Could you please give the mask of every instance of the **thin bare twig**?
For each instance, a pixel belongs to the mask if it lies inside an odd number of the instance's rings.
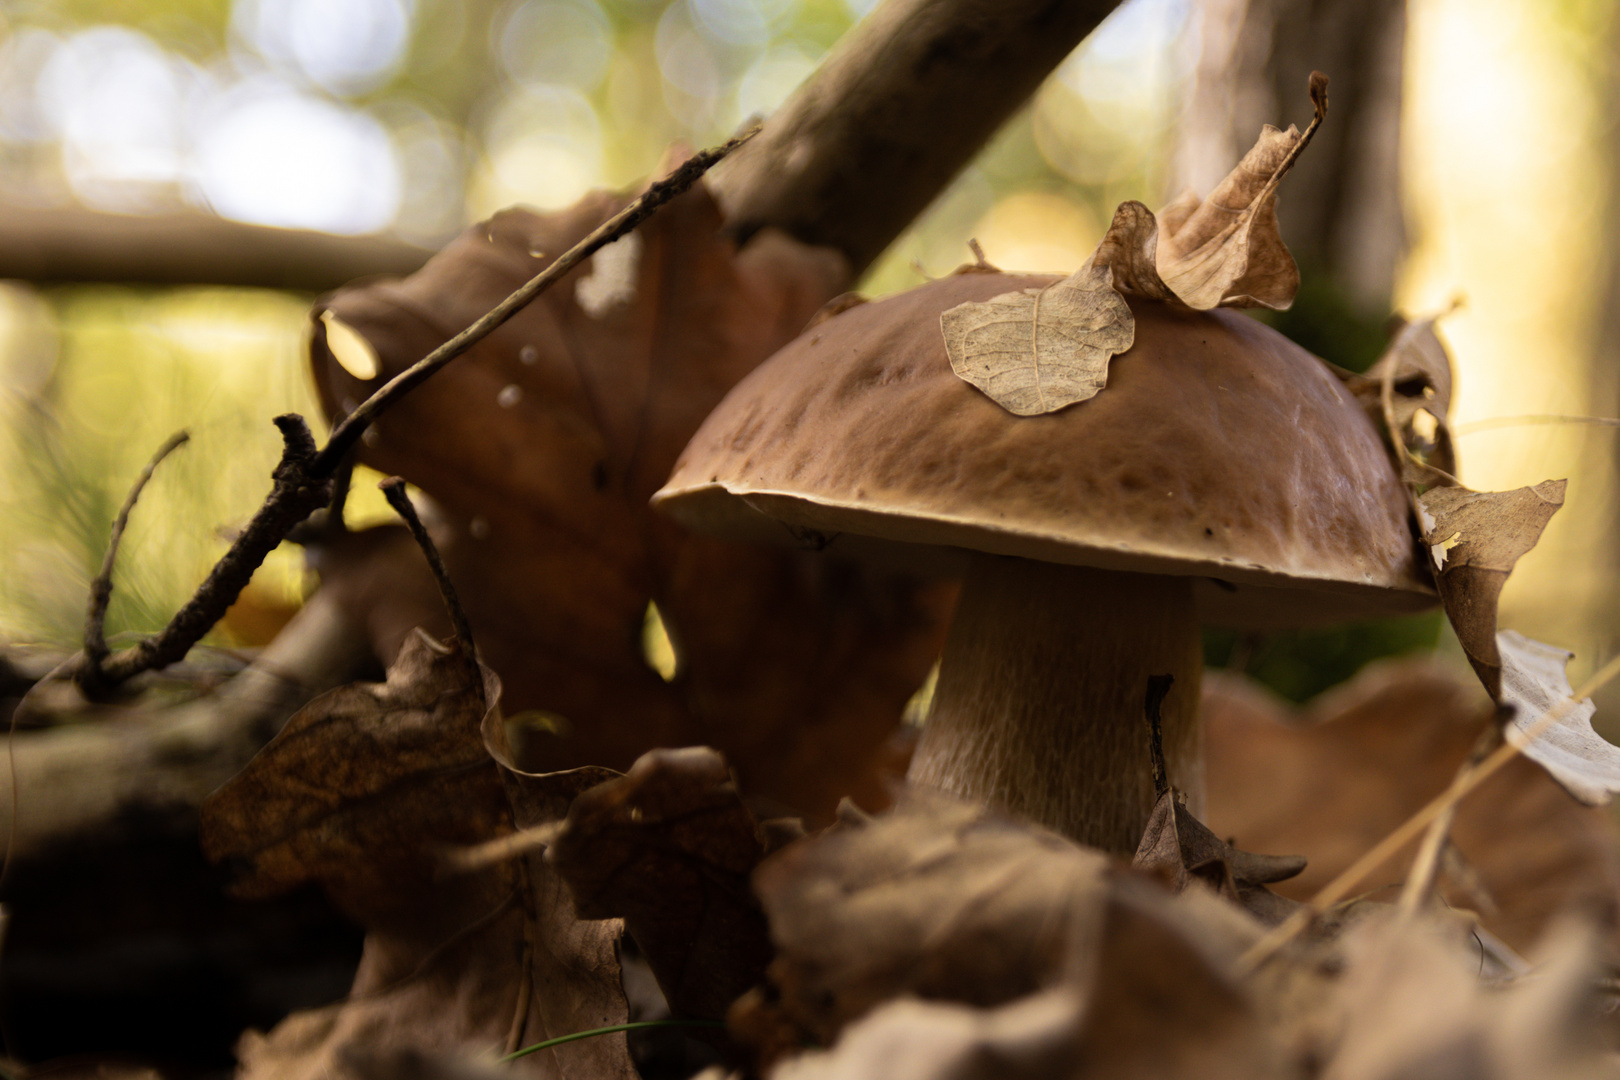
[[[406,482],[396,475],[377,484],[390,505],[405,522],[430,566],[450,616],[455,637],[465,656],[470,660],[476,656],[474,641],[470,626],[442,558],[405,491]]]
[[[644,193],[460,333],[378,389],[335,428],[326,445],[318,450],[304,420],[292,413],[274,419],[285,441],[282,459],[274,472],[272,492],[201,586],[160,633],[91,667],[99,667],[94,687],[102,694],[143,671],[165,667],[179,660],[219,621],[265,558],[302,521],[334,500],[334,477],[368,426],[419,384],[488,335],[600,248],[630,232],[663,206],[695,184],[711,168],[758,132],[756,127],[718,147],[698,153],[663,179],[653,182]],[[86,667],[86,658],[80,657],[74,673]]]
[[[91,585],[91,597],[84,630],[83,647],[89,666],[88,673],[94,678],[109,653],[105,640],[105,621],[112,592],[112,575],[118,551],[131,513],[141,494],[160,463],[177,448],[189,441],[189,433],[181,430],[167,439],[140,472],[115,518],[101,570]]]
[[[234,602],[268,553],[281,543],[292,527],[331,501],[331,479],[314,473],[311,467],[316,451],[314,439],[302,418],[292,413],[274,418],[284,440],[282,460],[272,474],[273,486],[266,500],[192,596],[157,635],[108,658],[100,667],[98,691],[105,692],[141,672],[162,668],[180,660],[214,626]]]
[[[1520,415],[1493,417],[1451,427],[1453,435],[1460,436],[1506,427],[1541,425],[1579,425],[1609,427],[1620,427],[1620,418],[1596,417],[1580,415],[1545,414]]]

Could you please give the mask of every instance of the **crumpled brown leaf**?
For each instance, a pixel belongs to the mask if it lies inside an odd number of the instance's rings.
[[[846,281],[841,258],[765,229],[739,251],[720,234],[721,212],[701,185],[674,201],[632,235],[602,251],[380,419],[359,451],[361,461],[416,483],[443,509],[437,537],[489,662],[505,678],[507,711],[542,710],[565,721],[521,748],[524,764],[543,772],[596,764],[623,770],[652,746],[713,745],[725,753],[747,788],[825,820],[843,794],[881,806],[887,739],[939,648],[953,592],[882,572],[832,565],[808,555],[693,537],[646,506],[698,424],[734,383],[792,336]],[[372,345],[380,366],[375,380],[357,379],[330,355],[319,316],[312,349],[316,380],[328,415],[342,416],[378,386],[477,317],[627,201],[623,196],[596,193],[569,210],[543,215],[510,209],[467,231],[411,278],[347,288],[319,305]],[[655,599],[676,646],[680,668],[666,683],[641,656],[641,628],[649,601]]]
[[[1521,754],[1539,764],[1576,799],[1591,806],[1607,804],[1620,789],[1620,748],[1603,739],[1590,725],[1597,706],[1589,699],[1570,705],[1573,690],[1564,669],[1573,654],[1508,630],[1497,634],[1498,651],[1501,658],[1501,702],[1515,710],[1504,730],[1505,738],[1519,746]],[[1557,709],[1565,710],[1545,728],[1539,727],[1538,718]],[[1538,728],[1533,740],[1529,738],[1533,726]]]
[[[744,1038],[764,1032],[766,1061],[811,1038],[828,1046],[847,1026],[886,1002],[907,996],[992,1009],[1060,985],[1079,989],[1086,1004],[1087,1026],[1074,1037],[1095,1063],[1196,1051],[1164,1037],[1157,1002],[1187,1003],[1189,1037],[1213,1047],[1226,1045],[1200,1029],[1195,1016],[1235,1016],[1248,1010],[1222,971],[1263,932],[1259,924],[1199,887],[1174,897],[1154,880],[1045,830],[934,794],[909,793],[896,809],[865,821],[851,820],[767,858],[754,877],[778,950],[767,991],[744,999],[732,1013],[731,1027]]]
[[[570,889],[582,918],[620,917],[643,951],[675,1015],[722,1020],[734,1000],[761,980],[772,953],[762,910],[750,891],[749,876],[765,853],[754,818],[738,796],[724,759],[710,748],[649,751],[623,776],[587,790],[573,802],[562,830],[550,846],[547,858]]]
[[[1093,261],[1112,270],[1115,288],[1154,299],[1173,300],[1199,311],[1223,306],[1289,308],[1300,283],[1298,269],[1281,238],[1275,212],[1277,187],[1309,142],[1327,111],[1326,75],[1312,73],[1309,89],[1316,116],[1303,134],[1292,126],[1284,132],[1267,124],[1256,144],[1229,174],[1204,200],[1189,190],[1161,210],[1157,218],[1140,203],[1122,203]]]
[[[1181,892],[1195,879],[1237,904],[1265,924],[1276,925],[1288,917],[1298,905],[1264,887],[1296,876],[1305,868],[1307,860],[1299,856],[1261,855],[1239,849],[1220,839],[1187,809],[1174,788],[1169,788],[1157,800],[1132,863],[1135,868],[1159,875],[1175,892]]]
[[[1375,662],[1350,681],[1301,708],[1286,703],[1250,679],[1223,672],[1206,672],[1201,713],[1206,733],[1207,816],[1211,829],[1252,851],[1303,853],[1310,861],[1301,875],[1272,887],[1292,899],[1306,900],[1447,786],[1495,712],[1472,678],[1430,658]],[[1530,949],[1560,914],[1573,910],[1597,921],[1619,955],[1620,833],[1607,813],[1575,803],[1540,767],[1527,761],[1512,761],[1459,806],[1451,840],[1477,879],[1477,886],[1453,873],[1442,874],[1441,897],[1452,906],[1476,909],[1485,928],[1521,952]],[[1367,875],[1361,890],[1386,900],[1406,877],[1416,844]],[[1480,907],[1480,886],[1495,905]]]
[[[1141,202],[1122,202],[1093,256],[1071,276],[1040,289],[1027,289],[957,306],[941,314],[940,325],[953,371],[1014,415],[1031,416],[1054,412],[1093,397],[1105,387],[1110,358],[1132,347],[1135,321],[1122,295],[1133,294],[1206,311],[1221,306],[1288,308],[1299,286],[1298,268],[1280,237],[1275,211],[1276,190],[1326,114],[1326,76],[1313,72],[1309,85],[1316,118],[1303,134],[1291,126],[1285,133],[1267,124],[1257,143],[1206,200],[1189,191],[1161,211],[1162,224]]]
[[[1362,375],[1347,376],[1347,385],[1359,399],[1374,422],[1388,433],[1404,482],[1415,487],[1456,484],[1456,455],[1448,423],[1453,378],[1450,357],[1435,328],[1445,313],[1404,324],[1396,333],[1385,353]]]
[[[1022,416],[1045,414],[1093,397],[1105,386],[1109,358],[1130,348],[1134,338],[1134,319],[1123,297],[1116,291],[1106,270],[1089,262],[1073,275],[1045,287],[1003,294],[982,303],[965,303],[941,313],[940,322],[953,371],[1011,413]]]
[[[1497,605],[1500,594],[1516,561],[1534,546],[1551,517],[1563,504],[1567,480],[1549,480],[1537,485],[1506,492],[1477,492],[1458,486],[1435,487],[1416,495],[1424,544],[1429,547],[1438,590],[1447,615],[1475,671],[1491,696],[1500,699],[1502,662],[1497,645]]]
[[[445,877],[439,873],[439,852],[447,846],[470,844],[511,828],[514,811],[484,744],[484,730],[499,725],[499,682],[460,652],[418,633],[408,638],[384,686],[349,686],[318,699],[292,718],[263,752],[204,805],[201,832],[206,853],[241,869],[237,888],[246,895],[265,895],[314,880],[322,884],[338,905],[367,929],[366,949],[347,1000],[291,1016],[266,1035],[248,1032],[237,1051],[247,1080],[312,1080],[344,1076],[348,1053],[395,1050],[477,1054],[622,1021],[626,1014],[614,949],[618,924],[579,922],[556,875],[508,862],[474,874]],[[634,1078],[622,1035],[572,1043],[524,1060],[523,1071],[545,1077]],[[580,786],[556,777],[550,813],[558,818]],[[604,779],[593,769],[584,787]]]

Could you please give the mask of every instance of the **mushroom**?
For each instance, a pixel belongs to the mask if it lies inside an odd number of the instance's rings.
[[[1406,494],[1372,423],[1324,363],[1265,326],[1231,310],[1200,311],[1131,296],[1135,343],[1111,361],[1106,388],[1089,400],[1046,415],[1016,417],[953,373],[939,326],[942,311],[1054,280],[981,271],[949,276],[889,299],[854,306],[808,329],[734,388],[694,436],[654,503],[692,530],[737,538],[794,539],[840,553],[964,571],[964,585],[910,779],[1027,816],[1082,842],[1122,854],[1135,850],[1153,803],[1147,729],[1142,714],[1148,675],[1175,676],[1162,720],[1172,781],[1199,797],[1199,618],[1238,627],[1304,626],[1421,610],[1436,600],[1414,551]]]

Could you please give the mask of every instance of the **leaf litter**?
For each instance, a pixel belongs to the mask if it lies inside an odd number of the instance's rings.
[[[679,1013],[728,1018],[754,1072],[777,1077],[1316,1077],[1387,1080],[1413,1075],[1609,1075],[1591,1018],[1600,1008],[1588,930],[1572,929],[1555,938],[1544,977],[1486,992],[1465,920],[1354,909],[1250,971],[1239,964],[1286,903],[1264,888],[1300,870],[1300,859],[1246,854],[1201,824],[1166,785],[1133,869],[1025,823],[919,793],[874,818],[850,809],[814,837],[758,823],[722,756],[711,750],[655,751],[621,775],[592,763],[534,774],[520,767],[495,702],[499,689],[463,646],[409,633],[382,687],[349,687],[311,705],[206,811],[209,852],[242,868],[241,890],[261,893],[319,880],[369,931],[351,998],[243,1041],[248,1076],[485,1075],[479,1059],[523,1043],[623,1021],[626,1011],[614,945],[624,918]],[[563,475],[589,461],[589,483],[612,496],[583,517],[554,514],[565,592],[512,601],[498,575],[476,572],[488,549],[460,555],[487,610],[553,615],[523,652],[544,658],[535,686],[561,675],[592,603],[614,596],[626,612],[691,570],[688,541],[642,540],[644,551],[601,549],[601,539],[635,518],[610,500],[634,495],[642,445],[671,440],[681,423],[652,418],[651,370],[613,372],[597,387],[576,362],[579,384],[549,396],[522,391],[499,416],[545,405],[522,433],[499,431],[469,459],[458,445],[486,415],[455,415],[443,441],[378,432],[377,459],[397,453],[440,489],[449,531],[521,547],[536,536],[506,526],[537,506],[572,507],[579,476],[513,479],[493,459],[547,447]],[[1102,338],[1103,384],[1110,345],[1130,329],[1122,290],[1177,303],[1286,306],[1298,275],[1275,233],[1274,190],[1313,130],[1271,130],[1206,204],[1177,200],[1157,221],[1141,204],[1126,204],[1078,284],[1049,307],[1074,303]],[[1492,631],[1503,696],[1564,701],[1563,654],[1494,634],[1499,584],[1546,524],[1522,493],[1472,493],[1445,482],[1448,449],[1419,430],[1418,414],[1438,410],[1441,433],[1449,385],[1429,358],[1380,373],[1380,405],[1402,452],[1423,467],[1441,575],[1454,573],[1447,613],[1468,609]],[[695,726],[691,705],[625,679],[597,707],[617,719],[647,703],[654,715],[537,757],[551,766],[599,753],[612,760]],[[928,639],[927,602],[899,590],[912,635],[856,675],[857,737],[871,763],[870,717]],[[516,1066],[542,1076],[634,1076],[621,1035],[557,1046]],[[584,318],[606,322],[635,311],[660,245],[651,230],[632,260],[606,267],[601,296],[573,301]],[[469,873],[443,876],[443,851],[514,833],[540,829],[549,842]],[[709,716],[756,770],[763,744],[741,737],[741,721],[780,700],[756,686]],[[342,314],[340,323],[369,345],[422,311],[398,285],[392,314]],[[711,691],[757,643],[738,633],[709,644]],[[617,654],[561,693],[583,702],[630,668]],[[757,785],[808,806],[850,779],[846,771],[804,787]],[[480,274],[490,253],[473,247],[437,269]],[[485,364],[541,365],[514,340]],[[534,251],[531,222],[508,219],[483,234],[488,245],[508,226]],[[625,387],[644,412],[626,425],[614,392]],[[1033,297],[1027,336],[1040,353],[1042,298]],[[793,690],[819,671],[776,660]],[[607,523],[588,559],[574,529]],[[719,548],[695,557],[699,566],[734,557]],[[565,340],[585,326],[563,309]],[[726,606],[707,597],[692,610],[719,614]],[[682,661],[705,657],[701,632]],[[788,770],[815,760],[787,753]],[[375,347],[383,371],[394,349]]]

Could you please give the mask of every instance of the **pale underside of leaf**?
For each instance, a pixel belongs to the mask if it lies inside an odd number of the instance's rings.
[[[1496,635],[1501,662],[1501,702],[1515,707],[1515,713],[1503,734],[1529,758],[1537,762],[1575,798],[1591,806],[1607,803],[1620,788],[1620,748],[1604,740],[1590,725],[1596,707],[1589,698],[1569,707],[1572,690],[1565,668],[1573,654],[1506,629]],[[1568,711],[1532,741],[1525,738],[1525,731],[1542,715],[1561,706]]]
[[[1108,359],[1132,346],[1135,322],[1125,301],[1113,288],[1107,269],[1089,263],[1070,277],[1039,290],[1028,289],[949,309],[941,315],[941,326],[953,371],[1016,416],[1030,416],[1053,412],[1096,395],[1106,383]]]

